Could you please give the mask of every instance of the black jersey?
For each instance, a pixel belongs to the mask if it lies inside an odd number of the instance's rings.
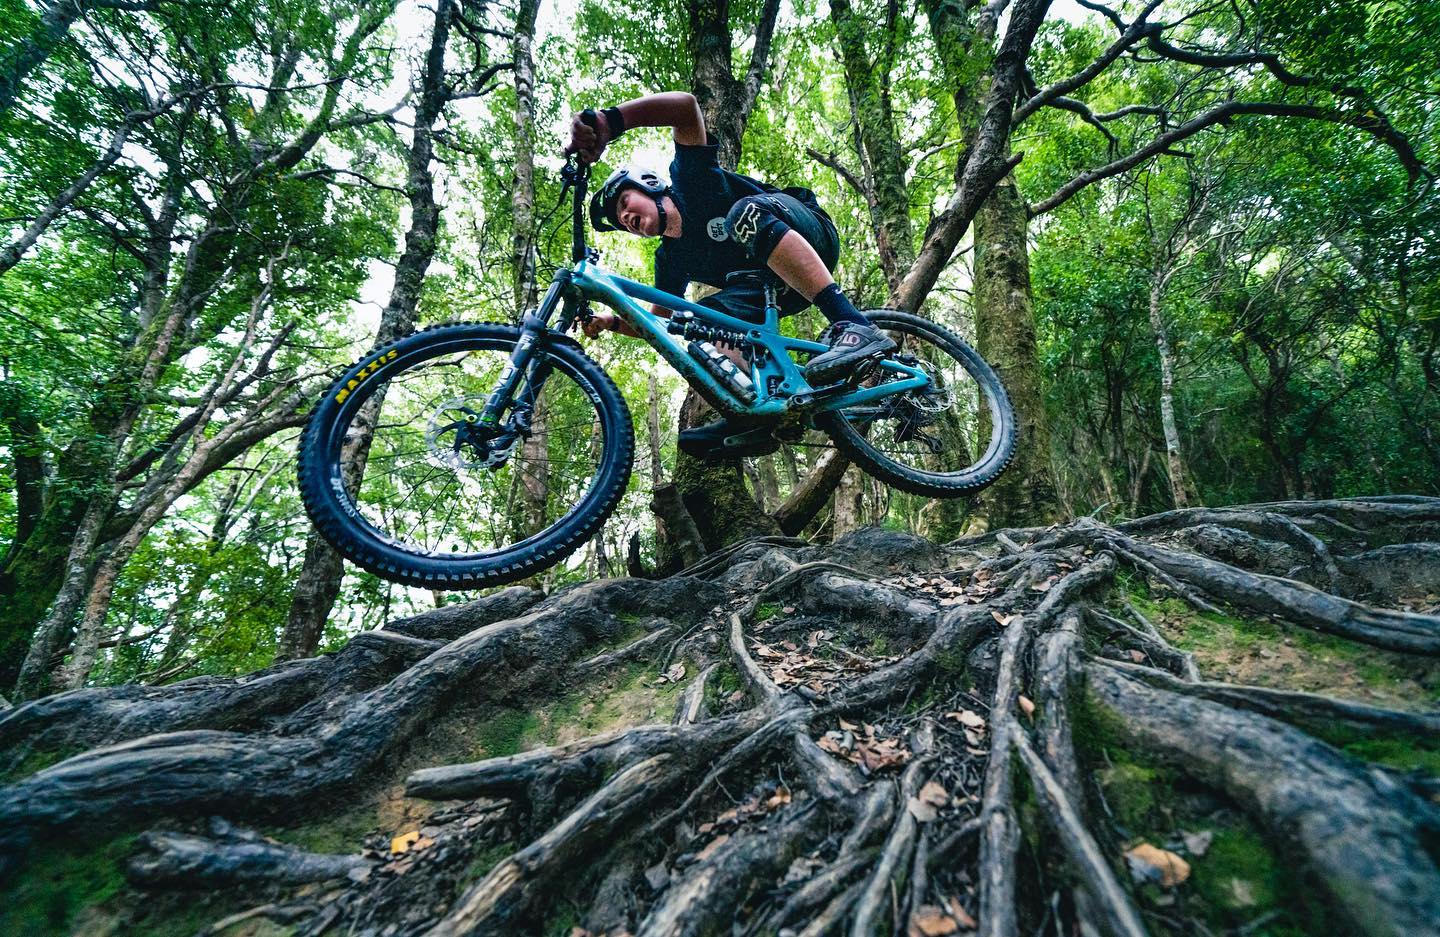
[[[761,267],[748,258],[745,248],[730,237],[725,221],[730,210],[741,198],[780,191],[776,187],[722,168],[718,165],[718,146],[711,137],[706,145],[675,144],[675,157],[670,166],[671,194],[683,218],[681,238],[664,238],[655,256],[657,288],[681,297],[691,281],[722,288],[726,274]]]

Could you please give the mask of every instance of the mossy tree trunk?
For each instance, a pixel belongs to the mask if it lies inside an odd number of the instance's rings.
[[[1026,210],[1012,180],[1008,179],[996,187],[976,217],[974,287],[977,344],[981,355],[996,369],[1010,397],[1018,425],[1016,456],[1007,471],[983,495],[984,510],[991,527],[1044,525],[1056,519],[1059,511],[1050,462],[1050,444],[1036,334],[1026,235]]]
[[[707,127],[719,143],[720,165],[734,171],[738,162],[745,127],[769,65],[770,45],[779,3],[768,0],[759,14],[748,72],[738,79],[733,72],[733,48],[729,4],[692,1],[688,3],[690,49],[694,60],[693,91],[702,107]],[[673,481],[706,549],[717,549],[748,536],[779,533],[779,523],[763,510],[747,488],[740,461],[704,462],[679,452]],[[681,409],[679,427],[682,431],[717,418],[694,390],[688,391]]]

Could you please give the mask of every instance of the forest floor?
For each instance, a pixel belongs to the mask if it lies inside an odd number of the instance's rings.
[[[74,691],[0,713],[0,933],[109,935],[702,934],[1199,934],[1286,937],[1303,934],[1440,934],[1440,499],[1396,497],[1174,511],[1110,527],[1087,519],[1046,529],[999,531],[945,545],[871,528],[825,546],[772,537],[736,545],[667,580],[598,580],[549,596],[518,586],[362,634],[337,653],[236,678]]]

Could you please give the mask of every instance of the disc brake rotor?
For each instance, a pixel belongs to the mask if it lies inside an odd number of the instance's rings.
[[[439,405],[429,419],[425,435],[427,460],[436,466],[458,471],[466,471],[496,465],[498,456],[502,462],[510,447],[498,452],[493,446],[495,431],[484,428],[479,419],[485,401],[478,397],[461,397],[448,400]]]

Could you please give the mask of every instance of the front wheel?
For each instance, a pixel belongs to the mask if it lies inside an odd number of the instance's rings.
[[[931,380],[928,387],[879,399],[876,403],[822,414],[816,419],[840,450],[867,473],[905,492],[936,497],[955,497],[977,492],[995,481],[1011,461],[1016,441],[1015,417],[1007,396],[994,370],[963,340],[931,321],[899,310],[867,310],[867,317],[896,341],[899,348],[887,357],[924,370]],[[872,386],[905,377],[901,372],[881,367],[865,383]]]
[[[499,324],[454,324],[434,327],[381,348],[353,366],[330,387],[309,420],[300,448],[299,475],[303,503],[318,531],[347,559],[389,581],[435,589],[475,588],[519,580],[561,562],[595,534],[619,502],[629,478],[634,449],[633,428],[625,401],[609,376],[568,337],[547,333],[500,424],[487,426],[482,417],[486,401],[507,367],[522,331]]]

